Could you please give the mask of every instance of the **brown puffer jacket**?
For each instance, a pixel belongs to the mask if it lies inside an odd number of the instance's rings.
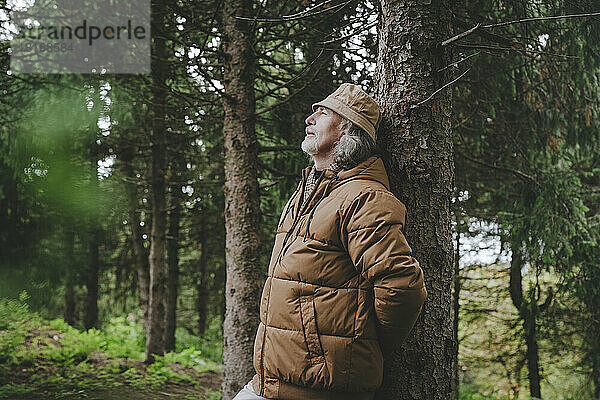
[[[373,399],[375,390],[381,385],[383,372],[383,354],[389,354],[406,338],[419,314],[426,295],[422,271],[403,235],[406,210],[404,206],[389,190],[389,182],[381,159],[373,157],[354,168],[336,173],[327,169],[321,176],[310,198],[300,211],[299,206],[309,169],[304,170],[302,181],[286,206],[279,222],[267,277],[262,294],[260,308],[260,322],[255,341],[253,362],[256,373],[253,379],[254,392],[264,397],[276,399],[339,399],[352,400]]]

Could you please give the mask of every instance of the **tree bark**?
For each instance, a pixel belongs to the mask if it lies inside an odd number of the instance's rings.
[[[151,62],[152,78],[152,176],[151,181],[152,203],[152,217],[151,240],[149,256],[150,278],[149,303],[149,325],[146,334],[146,363],[152,363],[155,355],[163,355],[165,351],[164,334],[165,330],[164,323],[165,318],[166,242],[167,214],[166,205],[166,179],[165,175],[167,170],[166,153],[166,129],[165,125],[167,88],[165,83],[167,75],[167,52],[164,35],[165,31],[164,25],[167,8],[164,1],[154,0],[152,4],[151,23],[153,46],[153,53]]]
[[[179,265],[179,238],[181,207],[181,200],[179,194],[181,192],[180,185],[173,185],[171,193],[171,204],[169,216],[169,236],[167,240],[167,260],[168,264],[167,295],[166,312],[165,323],[166,327],[165,334],[165,347],[166,351],[174,351],[175,347],[176,315],[178,291]],[[179,163],[174,163],[178,167]]]
[[[257,159],[258,145],[255,132],[255,106],[254,85],[255,73],[251,26],[249,22],[234,17],[252,15],[252,0],[225,0],[223,11],[224,86],[225,92],[223,102],[225,118],[223,127],[224,143],[226,254],[226,312],[223,326],[224,338],[223,358],[224,364],[224,380],[222,386],[222,400],[229,400],[255,375],[252,363],[253,343],[259,319],[259,298],[263,274],[259,265],[260,243],[258,231],[260,222],[259,189],[257,178]]]
[[[449,4],[441,1],[394,1],[382,0],[378,26],[379,55],[376,74],[377,98],[382,108],[382,123],[378,136],[378,143],[386,154],[386,163],[393,191],[408,208],[407,238],[424,271],[428,296],[413,332],[401,350],[386,363],[383,386],[377,395],[377,399],[407,399],[446,400],[452,398],[454,382],[455,342],[452,317],[453,251],[451,228],[450,202],[453,190],[454,167],[451,128],[451,95],[448,89],[442,90],[423,104],[419,104],[447,82],[445,71],[439,72],[447,63],[448,58],[440,44],[446,38],[451,36],[449,25]]]

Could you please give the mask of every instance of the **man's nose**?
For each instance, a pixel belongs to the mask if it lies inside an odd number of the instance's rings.
[[[315,113],[312,113],[312,114],[308,116],[305,120],[306,125],[310,125],[314,123],[314,117]]]

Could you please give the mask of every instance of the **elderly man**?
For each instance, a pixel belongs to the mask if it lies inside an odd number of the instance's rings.
[[[424,285],[423,274],[404,236],[406,215],[406,208],[389,190],[389,182],[382,160],[375,155],[375,134],[380,116],[378,104],[356,85],[345,83],[325,99],[313,105],[313,112],[306,120],[306,135],[301,148],[313,158],[314,166],[304,170],[301,182],[284,209],[277,228],[275,243],[260,304],[260,322],[255,340],[253,361],[256,374],[234,400],[265,399],[360,400],[373,398],[383,379],[383,359],[399,347],[415,323],[427,294]]]

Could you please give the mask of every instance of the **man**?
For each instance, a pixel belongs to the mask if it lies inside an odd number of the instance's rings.
[[[356,85],[345,83],[324,100],[313,105],[313,113],[306,120],[306,135],[301,148],[313,158],[314,166],[305,170],[300,184],[285,207],[277,228],[275,243],[260,304],[260,321],[254,347],[254,366],[256,374],[234,400],[265,399],[360,400],[372,398],[382,382],[384,358],[393,353],[408,335],[418,316],[426,296],[422,272],[405,239],[406,207],[389,192],[389,181],[381,159],[375,155],[375,133],[380,117],[378,104]]]

